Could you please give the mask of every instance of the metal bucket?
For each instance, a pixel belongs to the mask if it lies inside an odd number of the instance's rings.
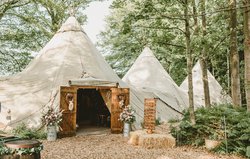
[[[123,135],[125,137],[129,137],[130,131],[130,123],[128,123],[124,122]]]
[[[50,124],[48,127],[47,125],[47,140],[50,141],[55,141],[57,138],[57,133],[56,126],[54,125],[51,126]]]

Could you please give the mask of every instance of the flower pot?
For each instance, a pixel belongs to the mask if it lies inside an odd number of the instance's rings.
[[[130,131],[130,123],[124,122],[123,135],[125,137],[129,137]]]
[[[221,141],[215,140],[205,139],[205,144],[206,148],[210,150],[215,148],[221,144]]]
[[[47,128],[47,140],[50,141],[55,141],[57,138],[57,133],[56,126],[54,125],[48,125]]]

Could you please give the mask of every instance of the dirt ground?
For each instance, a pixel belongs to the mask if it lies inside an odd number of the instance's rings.
[[[129,138],[125,138],[120,134],[114,134],[107,133],[103,134],[93,134],[89,135],[83,134],[73,137],[64,138],[51,142],[43,140],[44,149],[41,153],[42,159],[243,159],[242,157],[236,156],[223,155],[213,154],[209,152],[204,149],[196,149],[188,147],[180,147],[164,149],[147,149],[136,146],[129,145],[127,142]]]

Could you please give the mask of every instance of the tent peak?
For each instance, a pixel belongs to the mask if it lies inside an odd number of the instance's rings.
[[[80,24],[74,16],[70,16],[65,22],[66,23],[63,23],[61,27],[57,32],[61,32],[74,31],[79,31],[84,32],[84,31]]]
[[[154,55],[150,48],[146,46],[143,50],[141,54],[142,57],[146,56],[150,56],[154,57]]]
[[[71,16],[75,16],[76,12],[76,8],[72,7],[70,7],[69,12],[70,17]]]

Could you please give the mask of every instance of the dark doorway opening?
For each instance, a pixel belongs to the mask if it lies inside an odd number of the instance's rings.
[[[78,130],[83,128],[90,127],[110,127],[110,113],[99,91],[95,89],[78,89],[77,92],[77,118],[76,122],[78,127]]]

